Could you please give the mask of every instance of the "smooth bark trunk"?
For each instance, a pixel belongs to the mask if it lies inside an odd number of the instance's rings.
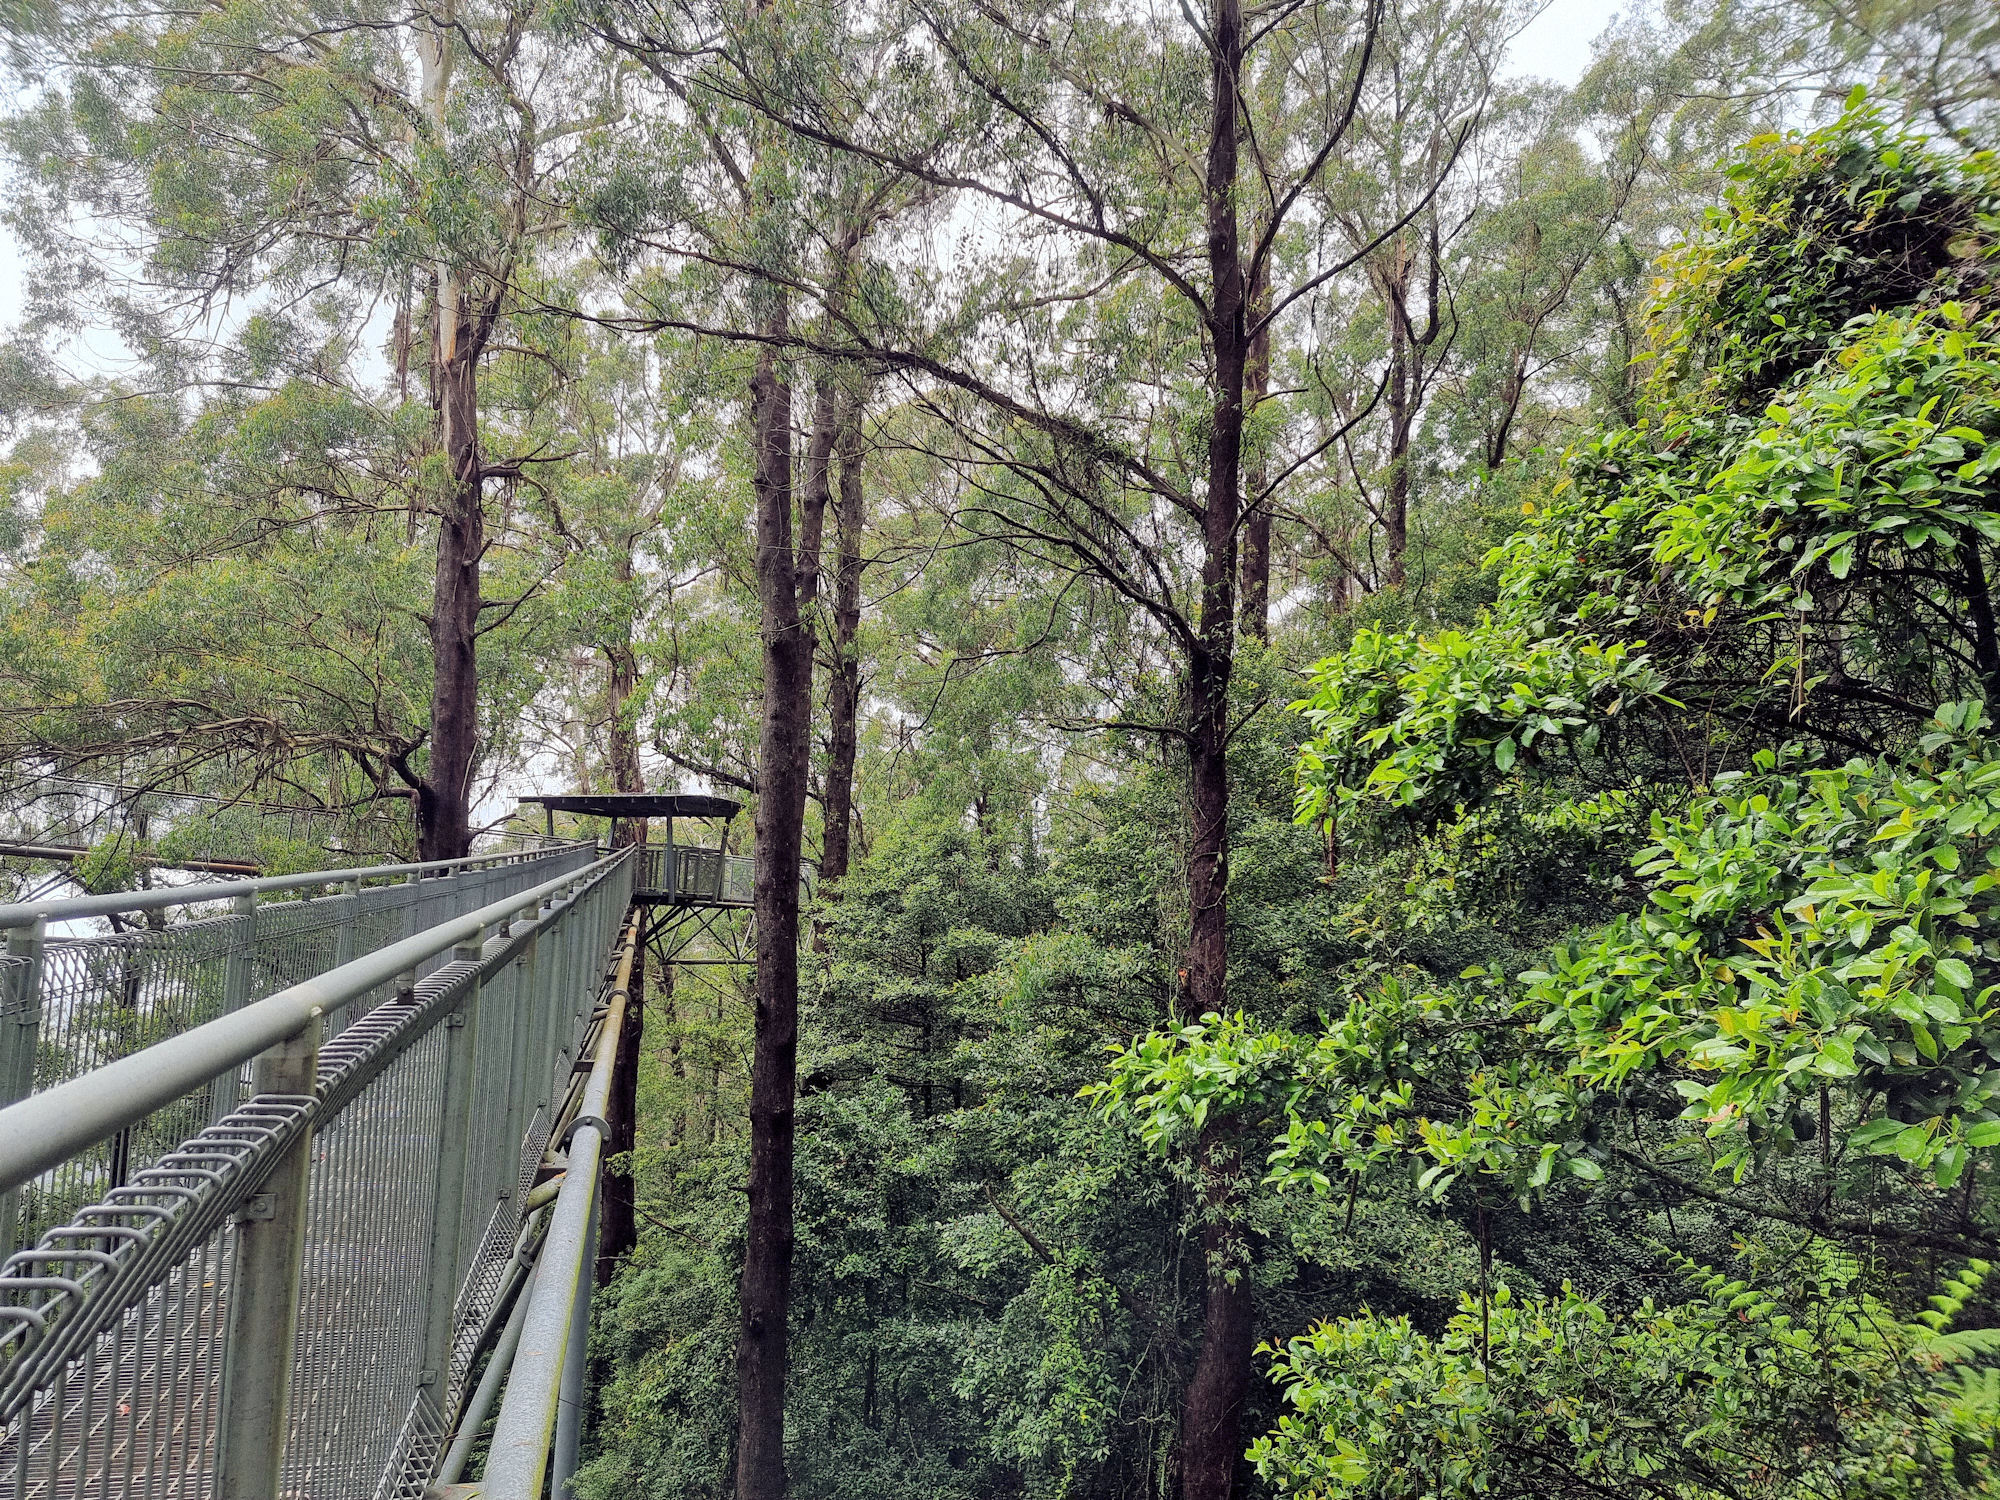
[[[449,275],[440,276],[434,345],[432,395],[440,446],[446,457],[449,476],[440,499],[435,583],[430,625],[433,665],[428,766],[418,789],[419,857],[427,861],[460,858],[470,853],[470,789],[478,742],[478,676],[477,653],[484,532],[482,459],[478,437],[477,337]]]

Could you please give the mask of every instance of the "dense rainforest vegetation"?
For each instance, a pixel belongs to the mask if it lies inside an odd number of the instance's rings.
[[[716,790],[754,806],[756,963],[704,947],[646,973],[636,1141],[619,1164],[638,1238],[609,1246],[596,1306],[584,1497],[1520,1497],[1946,1497],[2000,1487],[2000,751],[2000,24],[1981,3],[1675,2],[1607,25],[1581,79],[1548,83],[1508,50],[1543,7],[1523,0],[1209,0],[1201,7],[1058,0],[748,0],[247,0],[136,9],[25,0],[7,7],[9,208],[24,301],[0,351],[0,790],[18,833],[52,777],[213,797],[243,856],[279,870],[342,851],[451,858],[542,790]],[[74,865],[6,860],[12,890],[144,880],[181,849],[134,822]]]

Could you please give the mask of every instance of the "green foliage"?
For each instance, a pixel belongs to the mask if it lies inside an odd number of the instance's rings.
[[[1298,704],[1314,734],[1301,754],[1298,811],[1302,819],[1331,820],[1342,805],[1372,800],[1434,820],[1452,808],[1480,801],[1491,782],[1571,744],[1581,756],[1596,752],[1605,727],[1627,703],[1660,692],[1661,680],[1641,652],[1570,635],[1539,637],[1528,629],[1487,622],[1469,632],[1445,631],[1431,638],[1362,631],[1348,651],[1315,667],[1312,696]]]
[[[1730,1279],[1681,1259],[1693,1294],[1618,1311],[1565,1287],[1558,1296],[1516,1299],[1501,1284],[1485,1309],[1470,1297],[1440,1338],[1426,1337],[1403,1318],[1362,1317],[1323,1324],[1273,1351],[1272,1378],[1285,1384],[1289,1414],[1251,1449],[1253,1461],[1281,1494],[1318,1497],[1577,1497],[1615,1493],[1670,1495],[1680,1500],[1832,1494],[1857,1497],[1960,1496],[1994,1491],[2000,1412],[1974,1410],[1925,1325],[1899,1323],[1861,1290],[1852,1264],[1823,1256],[1819,1261],[1750,1264],[1748,1278]]]
[[[1896,132],[1861,102],[1823,132],[1754,141],[1733,169],[1727,201],[1665,263],[1650,314],[1652,361],[1632,421],[1578,445],[1558,479],[1522,499],[1523,525],[1489,557],[1498,598],[1475,626],[1430,634],[1365,630],[1314,669],[1298,766],[1298,817],[1330,828],[1348,862],[1407,878],[1369,907],[1374,959],[1313,1027],[1210,1015],[1121,1047],[1094,1098],[1164,1148],[1227,1110],[1269,1138],[1268,1183],[1332,1201],[1416,1192],[1471,1216],[1488,1245],[1498,1204],[1547,1220],[1583,1201],[1623,1207],[1672,1243],[1729,1251],[1711,1215],[1759,1229],[1735,1281],[1680,1258],[1681,1283],[1521,1292],[1518,1270],[1482,1279],[1447,1327],[1423,1330],[1392,1310],[1334,1319],[1272,1349],[1289,1412],[1253,1455],[1279,1492],[1306,1495],[1954,1496],[1993,1488],[1995,1340],[1983,1311],[1985,1260],[1952,1277],[1830,1246],[2000,1247],[1984,1196],[2000,1141],[2000,948],[1995,941],[2000,771],[1986,740],[2000,673],[1987,581],[2000,537],[2000,355],[1989,305],[1996,223],[1994,159]],[[1455,978],[1421,966],[1440,914],[1545,934],[1531,960],[1499,941]],[[1566,934],[1476,892],[1562,879]],[[1622,882],[1577,855],[1594,841],[1631,862]]]

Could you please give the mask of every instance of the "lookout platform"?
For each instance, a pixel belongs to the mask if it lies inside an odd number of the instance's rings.
[[[640,850],[633,901],[643,906],[748,908],[753,902],[754,858],[726,853],[727,825],[742,809],[741,802],[706,794],[563,793],[522,798],[522,802],[543,806],[553,836],[555,812],[608,818],[612,825],[612,845],[632,843]],[[681,842],[676,837],[676,823],[691,820],[723,825],[715,846]],[[663,842],[652,841],[656,829],[664,834]]]

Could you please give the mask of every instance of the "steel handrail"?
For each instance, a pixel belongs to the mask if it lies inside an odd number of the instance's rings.
[[[635,917],[627,933],[601,1025],[596,1036],[590,1073],[568,1131],[567,1163],[532,1280],[521,1294],[526,1304],[478,1494],[484,1500],[538,1500],[547,1485],[555,1496],[563,1496],[575,1457],[577,1411],[563,1412],[565,1393],[573,1403],[580,1394],[583,1342],[587,1329],[601,1159],[605,1143],[610,1093],[641,925]]]
[[[157,1109],[304,1031],[313,1021],[394,980],[433,957],[565,889],[602,875],[626,855],[624,850],[392,944],[0,1110],[0,1193],[17,1188],[80,1151],[142,1120]]]
[[[549,848],[509,851],[450,860],[360,867],[231,881],[206,882],[149,891],[109,893],[36,902],[0,904],[0,930],[30,926],[37,920],[55,922],[232,900],[242,896],[375,879],[419,875],[484,865],[527,862],[578,847],[572,843]]]

